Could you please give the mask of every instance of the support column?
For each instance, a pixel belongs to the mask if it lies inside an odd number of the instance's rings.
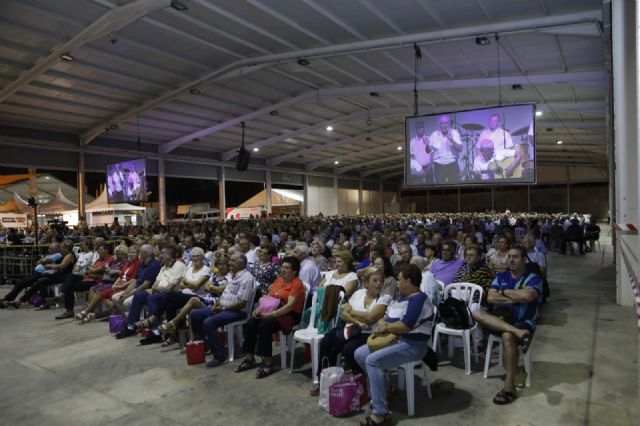
[[[531,212],[531,196],[530,189],[531,189],[530,185],[527,185],[527,212]]]
[[[79,154],[78,163],[77,181],[78,199],[78,219],[79,225],[82,220],[86,225],[85,208],[84,190],[85,184],[85,177],[84,154],[82,149]]]
[[[364,214],[363,203],[363,183],[362,179],[359,180],[358,199],[358,214]]]
[[[379,188],[378,193],[379,191],[379,212],[380,214],[384,213],[384,188],[383,181],[381,175],[378,175],[378,184]]]
[[[637,163],[639,159],[638,141],[639,107],[637,64],[638,59],[637,42],[638,13],[635,1],[612,1],[611,5],[612,9],[612,34],[614,111],[615,176],[616,217],[612,219],[612,225],[616,223],[640,225],[638,188],[639,178]],[[632,306],[635,300],[629,277],[629,266],[634,272],[639,270],[637,258],[640,247],[640,240],[638,236],[617,234],[616,268],[617,296],[617,303],[626,306]],[[628,267],[625,260],[629,262]]]
[[[303,177],[303,209],[302,213],[304,217],[309,215],[309,195],[308,191],[309,183],[309,178],[308,174],[304,174]]]
[[[429,213],[430,211],[430,191],[428,188],[426,191],[426,212]]]
[[[571,213],[570,194],[570,170],[569,166],[566,166],[566,177],[567,185],[566,189],[567,193],[566,192],[567,204],[567,213],[569,214]]]
[[[339,206],[338,185],[338,180],[337,175],[333,174],[333,185],[334,195],[335,205],[335,209],[333,214],[337,215],[339,211]]]
[[[272,186],[271,169],[267,168],[265,172],[265,184],[266,204],[267,212],[270,216],[272,213]]]
[[[494,188],[492,185],[491,190],[491,209],[492,211],[495,210],[494,197]]]
[[[461,213],[461,190],[459,187],[457,190],[457,209],[458,213]]]
[[[165,224],[166,222],[166,191],[165,176],[164,159],[158,159],[158,186],[159,208],[159,219],[160,223]]]
[[[225,170],[224,165],[220,167],[218,184],[219,196],[220,219],[223,223],[226,217],[225,211],[226,209],[226,195],[225,193],[226,189],[225,174]]]

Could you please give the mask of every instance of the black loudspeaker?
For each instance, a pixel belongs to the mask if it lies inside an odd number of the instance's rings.
[[[243,147],[242,146],[238,152],[238,156],[236,165],[236,169],[239,171],[246,171],[248,167],[250,159],[250,152]]]

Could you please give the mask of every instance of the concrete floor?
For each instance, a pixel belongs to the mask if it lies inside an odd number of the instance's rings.
[[[0,424],[39,425],[79,424],[83,425],[114,424],[156,425],[229,424],[241,425],[358,424],[361,414],[339,420],[318,409],[317,398],[308,397],[310,383],[308,366],[302,366],[302,348],[297,353],[299,371],[291,375],[285,370],[258,382],[251,373],[235,374],[231,365],[207,371],[203,365],[187,366],[184,356],[171,349],[137,346],[137,338],[118,340],[109,335],[107,324],[103,322],[80,325],[71,320],[53,321],[59,310],[37,312],[29,307],[16,311],[0,310]],[[438,371],[430,375],[431,380],[446,380],[456,384],[453,390],[434,389],[434,399],[425,399],[420,370],[416,382],[416,417],[407,418],[405,397],[401,394],[393,404],[394,418],[402,425],[431,423],[441,425],[581,425],[588,424],[625,425],[638,424],[638,333],[633,308],[616,307],[614,274],[610,246],[602,245],[602,251],[582,256],[549,256],[552,297],[543,310],[543,317],[534,341],[534,370],[531,387],[520,392],[520,398],[510,406],[497,407],[490,401],[501,386],[502,369],[494,366],[487,380],[482,375],[483,355],[470,376],[464,374],[461,349],[452,362],[443,359]]]

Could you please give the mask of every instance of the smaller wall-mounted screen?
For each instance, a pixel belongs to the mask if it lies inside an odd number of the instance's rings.
[[[139,159],[131,160],[107,165],[107,190],[108,202],[111,204],[122,203],[139,202],[146,201],[147,197],[146,172],[146,161],[143,157]]]
[[[411,187],[479,185],[532,184],[536,182],[535,120],[535,104],[524,104],[410,117],[405,118],[405,187]]]

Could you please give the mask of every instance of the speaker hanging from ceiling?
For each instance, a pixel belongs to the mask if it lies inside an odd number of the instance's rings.
[[[241,121],[242,135],[242,143],[241,147],[238,151],[238,156],[236,166],[237,171],[246,171],[248,167],[250,159],[250,151],[246,150],[244,145],[245,139],[245,123]]]

